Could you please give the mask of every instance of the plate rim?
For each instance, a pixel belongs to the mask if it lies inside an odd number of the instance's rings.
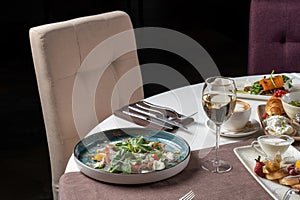
[[[238,93],[237,91],[237,97],[240,98],[246,99],[257,100],[262,100],[267,101],[270,97],[271,99],[271,96],[265,95],[258,95],[250,94]]]
[[[222,134],[222,130],[220,135],[224,137],[232,138],[236,138],[249,136],[255,133],[261,129],[261,125],[259,121],[254,118],[249,119],[251,120],[252,123],[254,121],[256,125],[257,123],[257,128],[251,131],[245,132],[244,131],[242,135],[238,133],[235,134]],[[205,124],[206,124],[206,125],[209,129],[210,131],[214,131],[213,130],[208,124],[209,120],[210,121],[212,120],[208,119]],[[233,133],[233,131],[231,132]]]
[[[109,183],[120,184],[137,184],[150,183],[163,180],[171,177],[179,173],[186,168],[189,162],[191,154],[191,150],[190,146],[186,140],[180,136],[173,134],[163,130],[159,130],[150,128],[132,127],[122,128],[109,129],[102,131],[97,132],[93,134],[87,136],[79,141],[75,146],[73,151],[74,155],[74,159],[76,164],[80,171],[89,177],[97,180]],[[165,134],[170,135],[180,140],[186,144],[187,150],[187,155],[183,158],[181,162],[174,166],[169,168],[148,173],[133,174],[113,173],[98,170],[90,167],[86,165],[78,159],[75,153],[77,146],[85,139],[94,135],[109,131],[118,131],[122,130],[141,130],[145,132],[150,131],[156,131]],[[167,172],[171,172],[168,175]]]

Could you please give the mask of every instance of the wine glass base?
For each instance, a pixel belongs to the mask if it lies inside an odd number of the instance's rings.
[[[218,160],[212,159],[210,160],[204,161],[202,164],[202,168],[210,172],[217,173],[224,173],[229,172],[232,168],[232,166],[227,162],[223,160]]]

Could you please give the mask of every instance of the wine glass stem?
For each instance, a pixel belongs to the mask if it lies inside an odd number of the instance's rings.
[[[220,136],[221,126],[220,124],[216,124],[216,139],[215,154],[216,154],[215,159],[216,165],[220,164],[219,163],[219,142]]]

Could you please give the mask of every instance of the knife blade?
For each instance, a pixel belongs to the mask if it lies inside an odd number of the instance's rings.
[[[154,120],[144,116],[130,112],[126,111],[122,111],[123,113],[132,117],[136,117],[136,118],[144,120],[157,125],[161,127],[163,127],[169,129],[173,129],[173,127],[167,125],[162,123],[163,122],[158,121],[154,121]]]
[[[186,128],[183,124],[181,124],[175,121],[164,118],[165,119],[157,117],[155,114],[142,110],[141,109],[130,106],[127,107],[132,110],[141,114],[147,115],[148,116],[152,119],[155,119],[165,123],[167,123],[171,125],[175,126],[179,128],[183,128],[183,129],[187,130],[187,126]]]

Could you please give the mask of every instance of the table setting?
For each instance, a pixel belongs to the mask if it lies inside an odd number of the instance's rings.
[[[65,174],[61,177],[59,195],[61,200],[68,199],[188,199],[231,199],[235,197],[239,199],[274,199],[279,200],[300,199],[298,192],[300,188],[300,179],[298,184],[290,184],[283,181],[291,176],[300,176],[300,163],[299,124],[295,110],[300,109],[297,103],[300,103],[300,83],[299,74],[294,73],[282,74],[272,74],[268,75],[258,75],[233,78],[218,76],[208,78],[202,83],[180,88],[133,103],[116,110],[113,115],[98,125],[84,138],[77,144],[66,168]],[[267,124],[267,120],[274,117],[285,118],[289,121],[281,122],[279,130]],[[274,86],[271,93],[265,87],[268,81]],[[273,173],[283,171],[282,176],[273,179]],[[267,137],[268,141],[264,146],[262,136]],[[291,125],[292,132],[282,130]],[[285,104],[294,106],[290,112]],[[280,81],[290,87],[285,90]],[[280,101],[278,105],[274,103],[273,97]],[[278,106],[282,110],[279,114],[275,112]],[[289,167],[295,171],[285,170]],[[288,136],[288,143],[284,136]],[[281,79],[277,80],[280,75]]]
[[[172,109],[153,104],[146,101],[140,101],[134,103],[130,105],[125,106],[119,109],[114,112],[115,115],[132,122],[144,126],[149,126],[153,128],[164,130],[172,131],[178,128],[187,129],[186,125],[192,123],[194,119],[191,117],[196,114],[197,114],[197,111],[187,116],[183,115]]]

